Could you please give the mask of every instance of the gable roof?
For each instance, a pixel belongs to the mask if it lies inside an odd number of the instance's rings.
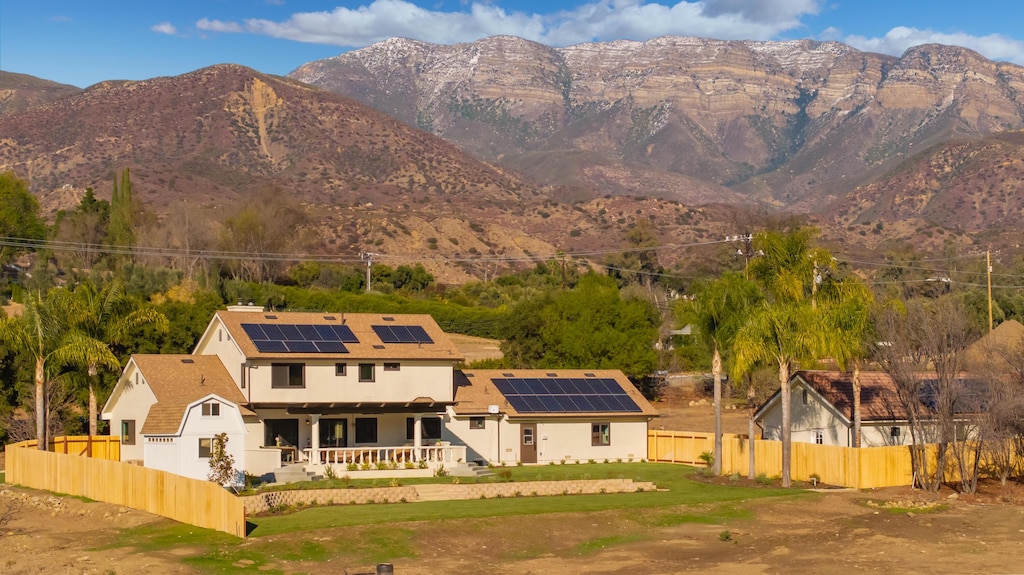
[[[657,412],[622,372],[618,370],[553,370],[475,370],[455,371],[454,378],[456,405],[452,408],[457,415],[487,414],[489,406],[497,405],[500,412],[512,417],[546,418],[601,417],[657,417]],[[629,412],[609,410],[605,411],[541,412],[522,412],[516,409],[495,383],[495,380],[514,379],[567,379],[565,378],[596,379],[614,382],[616,394],[620,390],[634,402],[640,410]]]
[[[216,312],[214,321],[219,320],[246,358],[271,358],[276,359],[317,357],[330,360],[345,359],[392,359],[462,361],[462,354],[429,314],[392,314],[317,312],[265,312],[221,310]],[[243,324],[259,324],[331,326],[347,326],[358,339],[358,343],[343,343],[348,353],[307,353],[261,352],[243,328]],[[374,329],[374,326],[420,326],[433,342],[385,343]]]
[[[186,409],[191,404],[212,394],[238,405],[243,415],[254,415],[251,411],[242,406],[246,400],[217,356],[207,356],[151,354],[138,354],[131,357],[158,401],[150,409],[141,433],[162,435],[177,433]]]
[[[982,369],[996,363],[996,370],[1006,367],[1006,354],[1019,353],[1024,346],[1024,325],[1017,321],[1012,319],[1003,322],[971,345],[965,352],[965,357],[968,365]]]
[[[861,418],[863,422],[900,420],[908,418],[906,412],[899,400],[895,385],[891,377],[883,372],[860,372],[861,392]],[[853,422],[853,390],[852,373],[833,371],[799,371],[793,376],[802,380],[827,401],[849,421]]]
[[[903,421],[909,418],[906,410],[900,402],[895,382],[886,372],[865,371],[860,373],[861,391],[861,422]],[[803,382],[849,422],[853,422],[853,391],[852,372],[801,370],[791,376],[791,383]],[[956,379],[967,385],[955,408],[957,414],[977,413],[980,409],[982,397],[979,393],[981,382],[962,376]],[[934,374],[923,373],[919,375],[921,383],[920,400],[929,410],[934,407],[937,384]],[[755,411],[755,419],[760,419],[768,408],[779,399],[782,390],[777,391]]]

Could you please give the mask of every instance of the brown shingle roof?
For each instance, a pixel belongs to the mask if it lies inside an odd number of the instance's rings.
[[[899,400],[894,382],[889,375],[883,372],[860,372],[861,390],[861,421],[885,421],[906,419],[907,415]],[[852,374],[848,372],[828,371],[800,371],[793,375],[802,379],[821,395],[849,420],[853,421],[853,389]]]
[[[244,416],[253,413],[241,406],[247,402],[217,356],[172,355],[166,354],[139,354],[131,356],[158,401],[151,408],[142,429],[142,434],[172,434],[177,432],[188,405],[211,394],[215,394],[240,406]]]
[[[647,417],[657,417],[657,412],[622,372],[617,370],[475,370],[455,371],[454,376],[456,406],[453,408],[456,414],[486,414],[489,405],[498,405],[500,411],[511,417],[527,416],[544,418],[573,417],[600,415],[604,417],[614,416]],[[614,379],[619,385],[641,409],[641,412],[610,412],[538,413],[520,414],[505,398],[495,385],[493,379],[516,378],[585,378],[590,377]]]
[[[272,324],[348,325],[360,343],[345,343],[349,353],[329,354],[315,354],[317,358],[332,359],[372,359],[443,360],[457,362],[463,359],[462,354],[431,316],[426,314],[388,314],[321,312],[273,312],[221,311],[216,314],[247,358],[295,358],[299,356],[308,357],[310,354],[260,353],[241,327],[242,323]],[[420,325],[432,339],[434,343],[383,343],[373,330],[372,325]]]

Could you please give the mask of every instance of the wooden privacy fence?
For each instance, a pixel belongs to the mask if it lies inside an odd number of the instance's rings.
[[[225,532],[240,537],[246,537],[246,525],[244,505],[241,499],[213,482],[203,481],[113,460],[83,457],[81,438],[56,438],[53,445],[68,447],[68,453],[35,450],[36,440],[6,446],[6,482],[32,488],[79,496],[142,510],[188,524]],[[98,451],[94,443],[94,454]]]
[[[807,481],[815,475],[821,483],[858,488],[868,488],[912,485],[913,476],[910,451],[907,446],[859,448],[822,445],[794,442],[792,448],[791,477],[795,480]],[[650,431],[648,435],[648,454],[651,461],[671,462],[692,464],[701,462],[700,455],[705,452],[712,452],[714,444],[713,433],[663,431]],[[749,475],[749,442],[745,436],[723,433],[723,451],[720,455],[724,474]],[[781,474],[781,442],[756,439],[753,443],[755,467],[754,474],[772,477]],[[935,446],[929,446],[933,454]]]

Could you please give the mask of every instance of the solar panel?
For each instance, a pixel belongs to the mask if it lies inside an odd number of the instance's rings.
[[[390,326],[384,325],[372,325],[371,327],[383,343],[434,343],[433,341],[422,326],[414,325],[407,326],[399,325]]]
[[[350,327],[342,325],[295,324],[241,324],[242,328],[260,353],[349,353],[344,343],[359,343]]]
[[[614,378],[526,378],[504,377],[491,380],[497,389],[508,400],[510,405],[520,413],[576,413],[621,412],[634,413],[643,411]]]

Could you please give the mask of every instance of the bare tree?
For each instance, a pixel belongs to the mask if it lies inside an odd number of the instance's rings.
[[[932,301],[912,300],[908,302],[893,302],[877,311],[874,320],[878,341],[872,345],[872,356],[891,377],[895,385],[900,403],[908,419],[911,436],[911,449],[915,483],[925,489],[937,491],[943,482],[947,459],[951,452],[960,470],[962,486],[965,490],[973,490],[977,481],[978,447],[966,442],[964,420],[969,401],[968,387],[962,375],[965,365],[965,352],[974,337],[974,329],[964,319],[962,306],[956,297],[946,296]],[[936,444],[937,453],[934,465],[928,460],[926,446],[930,443]]]

